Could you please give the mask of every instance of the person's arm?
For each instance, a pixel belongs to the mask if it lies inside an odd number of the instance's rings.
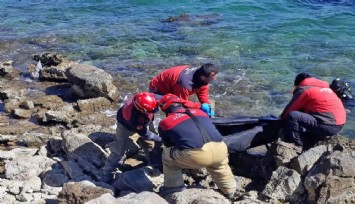
[[[294,94],[291,100],[288,104],[283,111],[281,115],[281,119],[283,120],[287,118],[289,112],[290,113],[292,111],[297,111],[302,110],[305,105],[307,104],[309,97],[308,98],[308,93],[301,89],[297,89],[299,90],[295,90]]]
[[[167,147],[170,147],[174,145],[170,142],[170,141],[168,136],[164,130],[162,130],[159,126],[158,128],[158,132],[162,139],[162,143]]]
[[[209,97],[209,86],[207,85],[203,86],[196,92],[197,97],[201,104],[205,103],[210,104]]]

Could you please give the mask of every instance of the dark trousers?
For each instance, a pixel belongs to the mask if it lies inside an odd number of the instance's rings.
[[[286,142],[294,143],[299,146],[303,147],[308,148],[312,146],[319,141],[324,140],[339,133],[343,126],[344,125],[333,125],[319,124],[317,120],[311,115],[303,112],[297,111],[293,111],[289,113],[289,114],[286,120],[284,128],[284,133]]]

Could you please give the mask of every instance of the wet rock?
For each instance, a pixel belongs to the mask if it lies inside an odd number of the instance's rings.
[[[39,72],[39,80],[48,81],[65,82],[69,81],[68,80],[65,73],[66,73],[67,69],[69,69],[71,65],[71,63],[67,63],[63,64],[63,63],[57,66],[46,67],[42,68]]]
[[[56,66],[63,62],[63,61],[67,61],[64,55],[60,53],[51,52],[47,52],[42,54],[36,54],[32,56],[33,60],[38,61],[36,62],[41,61],[42,65],[48,67],[52,66]]]

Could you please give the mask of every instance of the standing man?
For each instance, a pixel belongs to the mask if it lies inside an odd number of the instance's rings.
[[[148,130],[147,126],[151,124],[154,119],[154,114],[158,109],[156,100],[153,93],[142,92],[137,94],[133,97],[127,100],[123,106],[118,110],[117,114],[117,118],[116,141],[110,144],[111,153],[113,152],[107,160],[104,169],[110,171],[117,167],[118,164],[122,165],[127,156],[126,153],[131,150],[137,149],[137,147],[133,141],[133,135],[137,133],[140,136],[137,141],[143,148],[145,151],[145,156],[148,163],[149,163],[149,156],[148,152],[153,148],[155,142],[161,143],[161,137],[154,133]]]
[[[315,78],[306,73],[301,73],[296,76],[294,83],[295,87],[293,93],[293,97],[282,113],[281,118],[284,122],[284,130],[285,142],[290,143],[296,151],[296,152],[301,153],[306,142],[308,149],[310,145],[313,145],[320,140],[324,140],[331,136],[335,135],[340,132],[346,121],[346,111],[340,98],[333,91],[327,82]]]
[[[214,117],[214,111],[212,111],[209,99],[209,88],[208,84],[213,80],[215,80],[219,71],[218,67],[210,63],[206,63],[200,67],[191,67],[187,65],[177,66],[167,69],[162,72],[155,77],[150,81],[149,87],[149,91],[161,96],[169,93],[173,94],[177,96],[181,99],[186,101],[184,105],[185,107],[201,109],[209,115],[209,117]],[[189,96],[195,94],[196,94],[198,99],[200,103],[188,101]]]
[[[182,174],[182,169],[197,169],[205,167],[218,187],[228,198],[232,198],[236,189],[236,183],[233,175],[228,163],[228,152],[226,144],[222,141],[222,137],[206,114],[201,109],[196,109],[184,108],[182,105],[184,102],[176,96],[172,94],[167,94],[161,98],[159,105],[162,111],[166,114],[166,118],[159,123],[159,133],[165,146],[162,157],[163,162],[164,184],[160,189],[160,193],[164,196],[170,193],[185,190]]]

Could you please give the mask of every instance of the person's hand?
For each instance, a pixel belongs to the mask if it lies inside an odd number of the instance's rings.
[[[145,139],[150,140],[156,142],[162,143],[160,142],[162,142],[162,138],[156,134],[152,133],[150,133],[148,137]]]
[[[215,115],[213,110],[211,109],[211,105],[206,103],[203,103],[201,106],[201,110],[205,112],[210,118],[213,117],[215,116],[213,115]]]

